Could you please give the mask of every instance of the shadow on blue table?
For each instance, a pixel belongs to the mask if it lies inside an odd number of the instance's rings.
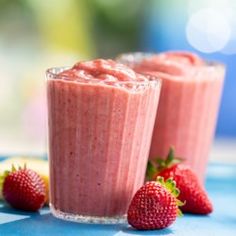
[[[135,230],[131,227],[126,224],[116,225],[110,225],[88,224],[80,224],[71,222],[63,221],[52,216],[48,208],[43,208],[40,212],[36,213],[30,213],[23,211],[17,211],[2,203],[0,206],[0,212],[4,217],[4,222],[2,221],[0,215],[0,234],[1,232],[5,235],[45,235],[80,235],[99,236],[128,235],[172,235],[173,231],[170,229],[165,229],[157,231],[139,231]]]
[[[22,211],[17,211],[0,202],[0,236],[16,236],[20,235],[25,236],[46,235],[55,236],[65,235],[94,236],[107,236],[138,235],[162,235],[191,236],[195,235],[199,236],[227,236],[236,235],[236,206],[235,202],[236,196],[236,188],[234,188],[236,180],[236,166],[220,165],[211,165],[208,172],[208,177],[206,186],[214,205],[214,213],[208,216],[199,216],[187,214],[183,217],[179,218],[169,229],[150,231],[139,231],[135,230],[126,224],[118,225],[81,224],[70,222],[60,220],[52,216],[48,208],[43,208],[37,213],[30,213]]]

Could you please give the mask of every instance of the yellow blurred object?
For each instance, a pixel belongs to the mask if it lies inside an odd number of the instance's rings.
[[[31,169],[38,173],[41,176],[45,183],[46,187],[46,203],[48,203],[49,199],[49,194],[48,196],[49,190],[49,168],[48,161],[46,160],[36,158],[32,157],[22,157],[18,156],[20,157],[11,157],[5,160],[0,162],[0,176],[3,175],[6,170],[8,170],[10,171],[12,167],[12,163],[16,168],[19,166],[23,167],[26,163],[27,168]],[[0,199],[2,199],[2,192],[0,189]]]
[[[47,1],[32,0],[28,2],[31,6],[35,14],[39,29],[41,33],[41,39],[43,43],[45,49],[50,51],[51,53],[56,52],[71,52],[80,56],[84,58],[91,57],[94,53],[95,49],[93,40],[94,40],[91,34],[91,16],[91,11],[86,1],[82,0],[73,0]]]

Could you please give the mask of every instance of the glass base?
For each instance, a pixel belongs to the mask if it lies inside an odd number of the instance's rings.
[[[103,217],[89,216],[77,215],[79,214],[66,213],[56,209],[54,207],[51,203],[50,205],[50,209],[53,215],[57,218],[64,220],[71,221],[79,223],[85,223],[104,224],[123,224],[127,222],[126,219],[126,215],[124,215],[120,217]]]

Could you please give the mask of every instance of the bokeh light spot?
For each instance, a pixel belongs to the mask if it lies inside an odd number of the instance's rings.
[[[230,26],[226,18],[222,12],[213,9],[208,8],[197,11],[196,13],[192,14],[187,24],[186,29],[186,36],[189,43],[192,46],[196,49],[202,52],[209,53],[216,52],[222,50],[226,45],[230,39],[231,33]]]

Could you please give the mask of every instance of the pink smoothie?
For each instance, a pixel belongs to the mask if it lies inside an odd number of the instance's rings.
[[[126,212],[132,197],[138,188],[143,184],[157,108],[160,90],[160,81],[147,79],[145,75],[139,75],[127,67],[111,60],[97,60],[78,63],[70,69],[66,70],[56,68],[48,70],[47,75],[49,134],[50,180],[50,200],[53,213],[58,217],[81,221],[90,221],[101,222],[98,217],[110,217],[114,218],[123,216]]]
[[[174,146],[176,151],[176,155],[185,159],[187,163],[196,171],[201,181],[203,181],[208,159],[209,152],[214,134],[224,77],[224,67],[216,63],[207,63],[195,54],[184,52],[169,52],[158,54],[129,54],[121,56],[119,60],[127,64],[138,72],[145,74],[156,75],[162,79],[162,88],[150,152],[150,158],[163,157],[167,155],[170,146]]]

